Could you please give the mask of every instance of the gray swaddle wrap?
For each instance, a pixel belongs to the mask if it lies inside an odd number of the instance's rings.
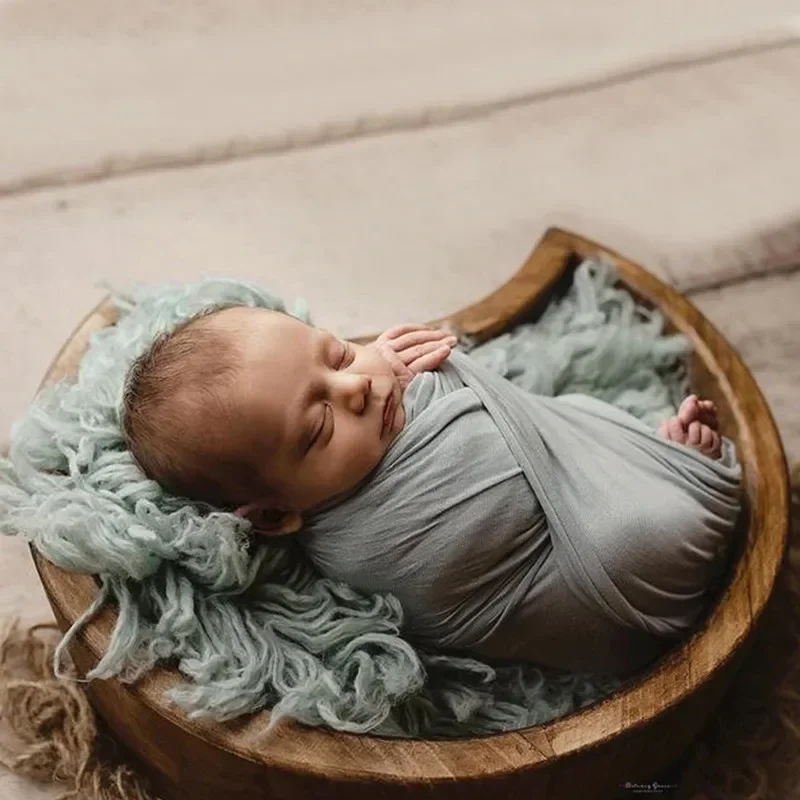
[[[621,409],[587,395],[542,396],[524,391],[456,349],[438,370],[417,375],[403,394],[407,423],[373,471],[354,488],[311,509],[298,539],[319,572],[364,591],[396,594],[406,612],[404,635],[428,649],[469,653],[479,657],[521,659],[563,669],[626,672],[640,668],[692,625],[703,611],[706,588],[720,566],[739,512],[741,471],[732,441],[723,438],[723,458],[716,462],[690,449],[662,439],[645,424]]]

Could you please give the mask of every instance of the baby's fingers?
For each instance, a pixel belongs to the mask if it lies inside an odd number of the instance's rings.
[[[457,343],[457,338],[443,330],[426,329],[406,333],[387,343],[398,353],[415,346],[431,343],[438,345],[444,344],[453,345]]]
[[[449,346],[439,341],[433,341],[396,351],[396,355],[402,363],[413,369],[416,362],[420,359],[443,349],[449,351]]]
[[[432,327],[419,323],[403,323],[389,328],[382,333],[380,338],[387,340],[394,340],[402,335],[416,331],[426,330],[431,331]]]
[[[434,370],[449,357],[451,351],[449,347],[445,345],[438,347],[432,351],[421,356],[409,365],[410,370],[416,374]]]

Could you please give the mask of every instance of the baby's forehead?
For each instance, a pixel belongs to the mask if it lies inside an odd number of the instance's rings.
[[[227,313],[227,319],[220,319],[226,330],[237,343],[241,360],[234,379],[226,386],[227,430],[231,438],[243,443],[250,442],[252,447],[274,446],[294,414],[298,390],[308,379],[308,369],[312,363],[310,347],[305,347],[320,333],[319,329],[284,313],[258,307],[241,307],[224,310],[219,316]]]
[[[240,335],[250,333],[266,334],[270,333],[284,335],[288,333],[293,333],[298,336],[302,336],[314,331],[315,327],[295,317],[283,312],[262,307],[242,306],[236,306],[224,309],[213,317],[221,328],[231,333]]]

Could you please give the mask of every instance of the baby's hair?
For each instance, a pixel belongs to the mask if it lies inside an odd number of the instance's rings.
[[[123,439],[144,474],[173,494],[227,509],[257,497],[264,487],[254,466],[227,455],[222,432],[232,418],[231,387],[241,365],[241,356],[234,338],[209,322],[209,318],[223,310],[241,306],[234,302],[207,308],[157,337],[143,354],[134,361],[126,375],[121,416]]]

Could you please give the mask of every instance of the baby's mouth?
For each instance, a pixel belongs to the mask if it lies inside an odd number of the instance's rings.
[[[388,397],[385,404],[382,424],[381,435],[384,435],[390,427],[396,411],[396,405],[395,392],[393,391]]]

